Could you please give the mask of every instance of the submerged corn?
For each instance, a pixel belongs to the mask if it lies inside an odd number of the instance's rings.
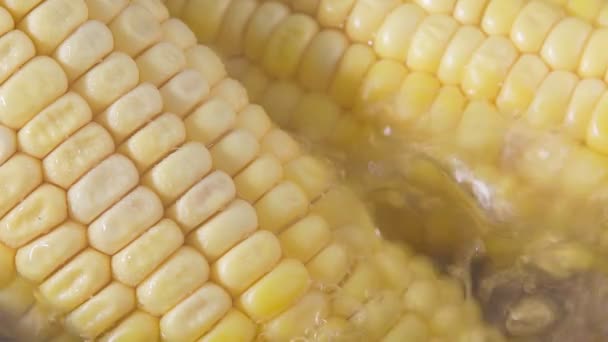
[[[171,17],[161,1],[37,0],[0,2],[2,76],[0,121],[0,332],[26,340],[59,341],[84,340],[115,341],[283,341],[299,338],[316,341],[355,340],[401,341],[406,340],[456,339],[464,341],[500,341],[502,336],[484,325],[477,308],[456,280],[441,275],[426,257],[415,254],[406,246],[380,238],[361,200],[338,180],[335,169],[323,159],[307,153],[289,134],[275,126],[261,106],[250,104],[244,86],[227,76],[223,63],[209,47],[197,44],[195,36],[184,23]]]

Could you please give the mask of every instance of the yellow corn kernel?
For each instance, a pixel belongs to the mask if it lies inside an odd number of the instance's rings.
[[[84,0],[47,0],[28,13],[19,23],[17,27],[29,35],[32,39],[36,47],[38,54],[49,54],[75,29],[87,19],[88,15],[88,11]]]
[[[139,74],[136,63],[126,55],[119,52],[114,52],[103,61],[85,74],[74,83],[72,88],[88,102],[94,114],[99,113],[123,95],[133,89],[137,85]]]
[[[9,31],[14,28],[15,23],[14,20],[11,15],[5,7],[1,7],[3,8],[0,11],[0,35],[3,35]]]
[[[591,115],[591,119],[587,128],[586,135],[586,142],[588,146],[597,151],[604,153],[608,153],[608,122],[604,114],[608,108],[608,97],[607,93],[604,93],[596,105]]]
[[[293,182],[301,187],[311,201],[315,200],[325,192],[335,180],[333,172],[330,170],[328,162],[311,156],[301,156],[285,164],[284,169],[285,179]]]
[[[481,26],[480,23],[483,15],[488,5],[491,0],[457,0],[454,9],[453,14],[454,18],[464,25],[472,25]]]
[[[207,283],[163,316],[160,322],[161,334],[166,341],[192,341],[209,331],[230,309],[232,305],[232,299],[224,289],[212,283]]]
[[[340,32],[336,30],[323,30],[314,37],[304,52],[302,59],[298,68],[298,79],[300,84],[304,87],[312,90],[323,91],[327,88],[348,45],[347,38]]]
[[[396,0],[362,0],[354,3],[347,20],[344,24],[344,30],[352,41],[362,43],[366,43],[372,40],[374,34],[382,23],[388,13],[400,4],[400,1]]]
[[[239,112],[248,104],[248,96],[246,88],[237,81],[231,78],[226,78],[218,83],[215,87],[211,90],[210,97],[219,99],[224,101],[231,106],[234,111]]]
[[[409,272],[405,271],[408,267],[408,262],[410,257],[409,253],[399,246],[395,244],[388,244],[384,244],[383,248],[376,252],[373,257],[373,264],[384,281],[389,286],[393,289],[398,291],[402,291],[406,289],[413,277],[413,275]]]
[[[603,47],[604,42],[608,39],[608,28],[597,28],[592,31],[585,46],[582,51],[579,62],[577,72],[582,78],[604,78],[608,69],[608,52]]]
[[[184,20],[188,24],[190,28],[196,35],[199,41],[203,43],[209,43],[214,41],[222,24],[224,15],[231,2],[227,1],[199,0],[188,1],[182,11]],[[205,13],[205,20],[200,20],[199,13]]]
[[[140,172],[144,172],[185,141],[186,137],[186,129],[181,119],[177,116],[170,113],[161,115],[141,129],[121,145],[118,150],[133,161]]]
[[[248,64],[246,69],[244,69],[243,74],[237,77],[243,85],[247,91],[248,96],[251,102],[257,102],[261,101],[268,86],[271,80],[267,76],[262,69],[256,66]],[[237,59],[241,61],[245,61],[242,57]],[[235,72],[229,72],[230,74],[235,75]]]
[[[326,295],[318,291],[311,291],[306,294],[292,307],[274,319],[264,325],[262,335],[272,341],[280,341],[292,338],[303,337],[310,331],[320,325],[329,314],[330,310],[329,301]]]
[[[406,76],[400,87],[399,91],[395,98],[394,112],[387,113],[389,122],[404,123],[406,124],[418,118],[429,110],[440,89],[440,83],[438,79],[430,74],[423,72],[414,72]]]
[[[211,169],[212,163],[211,157],[208,151],[202,144],[195,142],[188,142],[178,148],[148,171],[142,178],[142,183],[154,191],[159,197],[165,206],[172,203],[198,181],[204,177]]]
[[[367,335],[377,340],[386,334],[390,328],[394,326],[398,320],[401,309],[399,301],[400,298],[396,292],[388,291],[384,291],[379,294],[363,305],[360,311],[357,312],[348,320],[354,324],[355,329],[360,329],[366,332]]]
[[[285,259],[269,273],[251,287],[239,297],[238,304],[252,319],[258,322],[264,322],[283,312],[290,307],[306,292],[309,287],[310,280],[308,272],[304,266],[300,262],[293,259]]]
[[[491,35],[508,35],[511,33],[514,23],[517,19],[522,7],[528,3],[524,0],[490,0],[485,11],[481,22],[481,26],[486,34]]]
[[[466,98],[459,88],[455,86],[445,86],[440,89],[429,110],[426,114],[419,118],[416,124],[416,129],[422,132],[426,132],[434,136],[438,137],[456,127],[464,110],[466,102]]]
[[[397,92],[407,74],[407,71],[403,63],[391,60],[382,59],[375,63],[370,67],[361,83],[358,96],[355,102],[355,110],[366,116],[372,116],[377,115],[375,105],[381,109]]]
[[[80,222],[87,224],[91,222],[137,185],[139,178],[137,170],[133,163],[125,157],[119,154],[114,154],[103,161],[84,176],[68,190],[68,199],[69,209],[71,217]]]
[[[211,262],[213,262],[230,250],[231,254],[234,250],[233,247],[255,231],[257,227],[257,217],[254,208],[247,202],[237,199],[229,205],[221,212],[198,228],[188,238],[188,242],[195,247]]]
[[[107,129],[112,135],[117,144],[122,142],[143,126],[157,115],[161,113],[163,106],[163,100],[157,88],[149,84],[144,83],[125,94],[100,114],[95,117],[95,120]]]
[[[607,177],[608,162],[604,156],[598,153],[583,147],[576,148],[565,163],[561,176],[561,186],[568,193],[574,195],[578,194],[584,196],[600,185],[600,183]]]
[[[541,51],[541,49],[551,30],[564,15],[560,8],[552,4],[542,1],[534,1],[530,2],[523,7],[517,16],[513,24],[510,34],[511,39],[514,45],[522,52],[537,53]]]
[[[306,48],[317,33],[318,29],[317,23],[311,18],[307,16],[299,14],[293,14],[280,23],[277,28],[273,31],[269,38],[263,55],[262,64],[269,75],[281,79],[287,78],[295,74],[299,63]]]
[[[494,106],[486,102],[471,102],[465,109],[461,120],[456,131],[458,144],[467,151],[474,154],[479,158],[494,160],[497,158],[503,144],[504,135],[506,130],[506,120],[497,110]]]
[[[255,160],[235,177],[234,181],[238,195],[242,198],[252,203],[255,202],[275,185],[283,178],[283,169],[280,161],[275,156],[268,154],[263,154]]]
[[[375,55],[371,47],[361,44],[353,44],[346,49],[329,89],[329,93],[339,104],[348,108],[354,104],[358,92],[369,69],[374,63],[376,59]]]
[[[184,241],[183,235],[179,227],[172,220],[164,219],[158,223],[140,236],[126,247],[112,257],[112,268],[114,277],[123,283],[132,286],[136,286],[140,283],[150,274],[166,259],[182,245]]]
[[[119,283],[113,282],[87,301],[70,313],[66,318],[65,324],[67,329],[79,336],[86,339],[92,339],[98,336],[111,327],[121,318],[129,313],[135,306],[135,295],[133,289]]]
[[[147,9],[151,13],[153,14],[157,21],[162,22],[166,21],[171,16],[166,6],[164,5],[163,0],[134,0],[134,3],[136,3]]]
[[[72,92],[68,92],[37,115],[18,132],[18,139],[20,148],[25,152],[38,158],[43,158],[60,144],[67,137],[71,135],[91,120],[92,114],[88,104],[78,95]]]
[[[350,267],[350,262],[348,253],[345,247],[334,242],[326,247],[310,260],[306,265],[311,277],[318,285],[321,289],[330,288],[339,284],[348,272]]]
[[[97,249],[111,256],[138,236],[145,230],[161,219],[163,212],[162,204],[154,192],[142,186],[139,186],[106,211],[97,219],[89,225],[88,232],[88,237],[91,245]]]
[[[297,259],[305,263],[310,260],[331,242],[331,233],[328,225],[322,217],[315,215],[309,215],[292,225],[279,235],[280,240],[283,252],[287,257]]]
[[[16,274],[16,263],[17,257],[14,250],[8,247],[3,244],[0,244],[0,266],[2,267],[2,271],[0,273],[0,288],[7,286],[14,278]]]
[[[26,14],[33,8],[39,4],[42,0],[3,0],[0,2],[2,6],[12,14],[16,19],[20,19]]]
[[[447,15],[436,14],[429,16],[423,20],[412,38],[407,59],[407,64],[409,68],[419,71],[424,71],[433,73],[437,71],[446,47],[459,26],[456,20]]]
[[[137,4],[132,4],[120,12],[107,26],[112,32],[114,40],[114,51],[118,51],[132,57],[137,56],[153,44],[161,39],[162,35],[160,24],[148,10]]]
[[[376,53],[381,57],[394,59],[398,61],[406,61],[409,53],[412,40],[419,26],[426,15],[425,11],[414,3],[405,3],[391,11],[376,33],[373,46]]]
[[[163,101],[163,108],[168,112],[173,113],[183,118],[190,113],[196,105],[202,101],[209,93],[210,89],[208,83],[203,79],[199,73],[192,69],[188,69],[183,71],[175,76],[161,87],[160,91]]]
[[[309,201],[302,189],[297,185],[289,181],[283,181],[277,185],[260,199],[255,205],[258,216],[259,224],[260,228],[276,233],[280,232],[286,225],[303,216],[308,208]]]
[[[106,285],[111,279],[110,261],[108,256],[89,248],[82,252],[52,275],[41,284],[39,288],[39,299],[43,304],[48,306],[54,311],[58,313],[67,313],[73,310],[87,300]]]
[[[185,233],[192,231],[197,226],[205,221],[230,202],[235,196],[236,192],[234,184],[230,176],[221,171],[214,171],[193,186],[170,207],[166,210],[166,215],[174,220],[178,223]]]
[[[417,314],[408,313],[401,318],[383,338],[381,342],[395,342],[407,340],[416,341],[424,341],[428,340],[431,333],[430,329],[424,320],[416,315]]]
[[[89,17],[93,20],[97,20],[105,24],[109,23],[113,18],[121,12],[128,6],[129,2],[128,0],[85,0],[87,4],[89,11]]]
[[[235,125],[236,117],[236,113],[227,102],[219,99],[212,99],[196,109],[193,113],[184,120],[188,140],[198,141],[206,145],[210,145],[227,132]]]
[[[175,254],[161,266],[156,269],[149,277],[138,286],[136,290],[139,307],[151,314],[156,315],[162,315],[166,313],[173,307],[184,299],[190,293],[201,286],[208,279],[209,271],[209,267],[207,262],[200,254],[190,247],[181,247]]]
[[[527,121],[534,127],[547,128],[563,122],[566,112],[567,107],[573,92],[579,80],[576,75],[570,72],[560,71],[552,71],[545,79],[537,90],[534,98],[528,109],[524,115]]]
[[[271,121],[264,111],[264,110],[261,106],[253,104],[252,106],[251,104],[246,107],[239,113],[237,117],[236,128],[244,129],[250,132],[256,136],[256,138],[261,139],[270,129],[272,125]]]
[[[557,136],[544,136],[536,139],[527,145],[521,153],[517,165],[520,176],[527,180],[535,183],[539,185],[548,187],[555,182],[564,166],[568,156],[572,151],[574,147],[573,142]]]
[[[62,222],[67,218],[67,212],[66,195],[64,190],[48,184],[43,184],[22,201],[18,205],[0,219],[0,240],[9,247],[17,248],[22,246],[39,236],[47,232]]]
[[[159,87],[180,71],[186,66],[186,58],[181,49],[173,44],[168,42],[160,42],[139,55],[135,60],[139,69],[140,77],[140,82],[147,82]]]
[[[477,99],[493,99],[497,96],[501,86],[505,79],[510,69],[518,56],[516,49],[512,42],[508,38],[500,36],[489,36],[474,53],[470,61],[466,67],[462,82],[462,86],[465,92],[470,98]]]
[[[522,115],[535,98],[538,89],[549,73],[549,69],[538,55],[524,54],[517,60],[508,74],[501,88],[496,101],[496,106],[500,111],[510,115],[517,116]]]
[[[266,231],[258,231],[232,249],[213,264],[212,269],[212,278],[229,290],[232,295],[237,295],[241,293],[257,280],[272,269],[280,259],[281,255],[281,249],[280,244],[275,235]],[[248,266],[246,269],[239,267],[242,260],[247,260]]]
[[[10,182],[0,182],[0,216],[4,217],[4,215],[20,202],[42,182],[42,171],[40,162],[37,160],[24,154],[19,153],[13,156],[2,165],[0,165],[0,179],[10,179]]]
[[[294,110],[293,116],[289,124],[294,127],[294,132],[302,134],[312,141],[318,141],[324,138],[331,136],[334,128],[342,112],[338,105],[333,102],[328,95],[312,92],[304,95],[298,105]]]
[[[287,125],[291,118],[293,109],[296,107],[302,95],[302,91],[300,87],[290,81],[283,82],[279,81],[278,82],[274,82],[267,88],[265,93],[262,98],[260,103],[269,114],[273,121],[282,127]]]
[[[209,342],[240,341],[249,342],[255,340],[256,330],[256,326],[249,318],[239,311],[232,308],[209,332],[196,342]]]
[[[33,294],[34,286],[23,278],[18,276],[17,276],[7,285],[1,288],[0,289],[0,306],[4,315],[9,319],[17,320],[21,316],[26,313],[35,301]]]
[[[606,84],[600,80],[596,79],[582,79],[577,85],[572,94],[570,102],[566,110],[566,114],[563,122],[565,132],[576,139],[580,140],[584,140],[591,116],[595,107],[606,90]]]
[[[91,169],[98,163],[110,155],[114,150],[114,143],[109,133],[102,127],[95,123],[90,123],[66,140],[48,155],[43,160],[43,169],[47,181],[67,189],[84,174]]]
[[[117,342],[144,341],[155,342],[160,341],[160,336],[159,319],[141,311],[137,311],[131,314],[114,328],[99,339],[100,342]]]
[[[17,146],[17,137],[14,131],[4,126],[0,126],[0,166],[6,162],[15,152],[16,154]]]
[[[200,45],[196,45],[185,51],[187,60],[187,65],[191,68],[196,70],[200,73],[210,86],[214,86],[218,82],[226,76],[226,71],[224,66],[220,59],[212,50],[205,46]]]
[[[588,38],[592,30],[592,25],[579,18],[565,18],[558,23],[557,26],[552,29],[544,43],[540,53],[548,64],[555,69],[574,71],[578,68],[582,53]]]
[[[43,281],[63,264],[87,246],[86,230],[84,226],[69,221],[59,226],[49,233],[20,248],[15,255],[15,265],[21,276],[31,281],[38,283]]]
[[[268,43],[272,34],[276,31],[276,27],[286,18],[289,12],[288,8],[283,4],[276,2],[265,2],[256,9],[252,15],[245,31],[244,40],[244,51],[246,56],[252,60],[257,61],[263,58]]]
[[[260,149],[259,143],[255,136],[247,131],[240,129],[236,129],[225,136],[213,146],[209,149],[216,168],[225,172],[232,176],[240,171],[256,157]]]
[[[432,280],[416,280],[410,284],[403,297],[403,306],[410,312],[418,314],[426,318],[430,318],[440,304],[437,294],[437,284]]]
[[[178,19],[174,18],[170,18],[165,21],[163,21],[161,25],[163,41],[171,42],[178,47],[183,50],[185,50],[196,45],[197,43],[197,38],[184,22]]]
[[[476,49],[482,44],[486,37],[480,29],[474,26],[461,26],[454,34],[451,40],[447,45],[440,62],[438,66],[437,76],[443,83],[453,85],[460,85],[463,80],[467,65]]]
[[[355,0],[321,0],[318,6],[317,15],[317,19],[322,26],[327,27],[332,27],[341,28],[346,21],[348,16],[356,2]]]
[[[45,107],[54,101],[66,91],[68,86],[66,77],[61,68],[54,60],[48,57],[40,56],[34,58],[2,84],[0,88],[0,98],[4,99],[0,103],[0,123],[10,128],[17,129],[22,127]]]
[[[232,2],[226,11],[223,20],[220,19],[221,24],[219,24],[220,28],[217,36],[216,43],[225,56],[232,56],[242,54],[243,51],[245,31],[252,15],[259,5],[255,0],[243,0],[236,2]],[[207,20],[211,20],[208,15],[204,16]]]

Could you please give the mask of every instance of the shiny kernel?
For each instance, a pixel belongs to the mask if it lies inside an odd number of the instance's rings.
[[[88,232],[88,237],[90,244],[98,250],[110,255],[114,254],[127,245],[144,231],[160,220],[163,214],[162,204],[154,192],[141,185],[120,200],[116,204],[106,211],[97,219],[89,225]]]
[[[208,146],[215,142],[232,128],[234,127],[236,119],[236,113],[227,102],[220,99],[212,99],[199,107],[190,115],[184,121],[188,140],[200,142]]]
[[[277,233],[284,229],[286,225],[304,215],[309,206],[309,201],[306,195],[300,187],[292,182],[288,181],[284,181],[276,186],[262,197],[255,205],[258,216],[260,229],[268,230],[272,232]]]
[[[509,35],[513,26],[519,15],[523,6],[528,3],[526,0],[491,0],[488,5],[483,15],[481,26],[486,34],[491,35]]]
[[[290,11],[286,5],[276,2],[263,2],[254,12],[245,31],[244,38],[244,50],[247,57],[253,61],[258,61],[263,58],[266,48],[271,36],[276,30],[278,25],[289,15]]]
[[[511,39],[517,48],[522,52],[536,53],[540,51],[551,30],[564,15],[562,9],[550,3],[535,0],[528,3],[522,8],[513,24],[510,34]],[[556,39],[563,39],[561,36]]]
[[[180,228],[172,220],[164,219],[144,233],[112,257],[112,264],[113,274],[115,278],[125,284],[132,286],[136,286],[144,280],[149,275],[164,261],[183,244],[184,238]]]
[[[111,279],[111,274],[109,257],[92,249],[87,249],[78,255],[41,284],[39,290],[41,298],[39,299],[44,305],[48,305],[55,313],[67,313],[73,310],[87,300],[108,283]]]
[[[18,20],[20,19],[41,2],[43,0],[2,0],[1,2],[3,7],[14,17]]]
[[[216,342],[239,341],[254,341],[256,335],[257,329],[256,325],[248,317],[238,310],[231,309],[228,314],[217,323],[210,331],[196,342]]]
[[[232,307],[232,299],[224,289],[212,283],[207,283],[163,316],[160,322],[161,334],[166,341],[192,341],[209,331]]]
[[[231,106],[232,109],[236,112],[240,112],[248,103],[248,96],[246,88],[238,81],[234,79],[230,78],[226,78],[218,83],[212,88],[209,96],[215,99],[219,99],[224,101]]]
[[[309,156],[301,156],[285,164],[284,167],[285,179],[293,182],[301,187],[311,201],[319,197],[332,185],[335,176],[330,168],[330,164],[327,161],[307,155]]]
[[[53,54],[54,59],[61,65],[67,76],[69,81],[73,81],[86,72],[106,56],[113,50],[114,44],[112,34],[108,27],[100,22],[92,20],[85,23],[78,28],[57,47]]]
[[[456,127],[464,110],[467,100],[458,86],[445,86],[440,89],[427,114],[419,118],[416,124],[416,129],[422,132],[426,132],[431,135],[440,138],[442,134]]]
[[[579,18],[565,18],[558,23],[550,32],[541,50],[541,55],[544,59],[553,69],[557,69],[571,71],[576,71],[579,65],[581,58],[582,52],[586,45],[587,40],[593,29],[592,25]]]
[[[589,122],[594,109],[601,97],[607,90],[606,85],[603,81],[596,79],[583,79],[578,82],[572,94],[571,99],[567,108],[563,123],[565,132],[576,139],[580,140],[584,140]]]
[[[38,54],[48,55],[74,30],[88,18],[88,9],[84,0],[47,0],[28,13],[19,23],[17,27],[31,37],[36,47]]]
[[[197,70],[203,77],[206,82],[212,87],[218,82],[226,77],[226,72],[224,64],[218,55],[209,48],[205,46],[198,44],[185,51],[188,67]]]
[[[139,177],[137,170],[131,161],[119,154],[114,154],[103,161],[83,177],[68,190],[68,204],[71,217],[80,222],[86,224],[90,223],[98,216],[106,210],[137,185]]]
[[[208,95],[210,90],[209,85],[202,77],[200,73],[192,69],[186,69],[175,76],[161,87],[160,90],[163,102],[163,109],[167,112],[173,113],[183,118],[189,114],[194,108],[198,104]]]
[[[280,159],[270,154],[263,154],[255,160],[235,177],[234,181],[238,195],[242,198],[252,203],[256,201],[279,182],[283,177],[283,170]]]
[[[191,188],[168,209],[166,214],[180,225],[186,234],[205,221],[230,202],[234,197],[236,193],[234,184],[230,176],[223,172],[219,171],[215,171],[208,175]]]
[[[309,331],[322,323],[330,313],[329,300],[326,295],[318,291],[311,291],[304,295],[296,304],[274,319],[264,325],[262,334],[272,341],[282,341],[305,336]]]
[[[109,56],[102,62],[98,64],[74,83],[72,88],[88,102],[94,114],[97,114],[113,103],[122,96],[131,90],[137,85],[139,78],[139,73],[136,63],[128,56],[119,52],[115,52]]]
[[[236,127],[238,128],[247,130],[252,133],[257,137],[255,138],[261,139],[271,128],[272,122],[266,113],[264,108],[255,104],[251,104],[246,107],[238,114],[237,118]]]
[[[320,0],[316,16],[320,24],[325,27],[329,27],[342,28],[348,17],[348,16],[356,2],[356,0]]]
[[[373,47],[377,54],[381,57],[394,59],[400,62],[406,62],[412,40],[418,28],[423,21],[427,14],[424,10],[415,4],[411,3],[407,3],[401,5],[390,12],[386,19],[383,22],[375,36]]]
[[[114,40],[114,50],[124,53],[129,56],[135,57],[153,44],[161,39],[162,35],[160,24],[148,10],[137,4],[132,4],[123,10],[107,26],[111,30]]]
[[[564,168],[561,177],[561,186],[568,194],[585,196],[590,193],[595,189],[600,186],[601,182],[605,180],[608,175],[608,161],[605,156],[591,150],[584,146],[581,146],[573,151],[570,155],[567,162],[565,162]]]
[[[254,135],[245,130],[237,129],[228,134],[215,144],[210,150],[215,168],[223,171],[233,176],[247,166],[257,155],[260,149],[259,143]]]
[[[185,50],[197,44],[197,39],[195,35],[185,23],[179,19],[173,17],[161,23],[161,27],[163,39],[161,40],[165,41],[170,42],[178,47],[183,50]]]
[[[3,217],[0,221],[0,240],[9,247],[16,248],[20,247],[50,230],[62,222],[67,218],[67,212],[66,195],[64,190],[49,184],[44,184],[39,187]]]
[[[363,0],[361,1],[356,1],[352,9],[346,22],[344,23],[345,31],[352,41],[360,43],[366,43],[373,40],[373,36],[391,10],[392,10],[402,2],[398,0]]]
[[[20,248],[17,252],[15,258],[15,264],[17,269],[21,275],[31,281],[38,283],[44,280],[67,261],[87,246],[86,228],[79,224],[67,221],[48,234],[42,236],[28,244]]]
[[[142,178],[142,183],[154,191],[159,197],[165,206],[172,203],[201,179],[211,170],[212,164],[211,156],[208,151],[202,144],[195,142],[190,142],[181,146],[149,170]]]
[[[310,17],[300,14],[293,14],[280,23],[270,36],[263,55],[262,64],[270,76],[281,79],[285,79],[294,75],[301,60],[306,48],[318,31],[317,23]]]
[[[66,77],[60,66],[51,58],[44,56],[39,56],[34,58],[2,84],[0,88],[0,122],[9,128],[18,129],[22,127],[45,107],[54,101],[66,92],[68,86]]]
[[[457,0],[454,9],[453,14],[454,18],[464,25],[472,25],[479,26],[483,16],[485,10],[491,0]]]
[[[18,153],[13,156],[0,166],[0,217],[2,217],[20,202],[42,182],[43,176],[40,161],[24,154]]]
[[[279,235],[283,253],[288,257],[297,259],[303,262],[307,262],[322,250],[331,240],[331,231],[326,221],[321,216],[311,215],[302,219],[291,226]]]
[[[505,79],[511,67],[518,57],[518,53],[514,45],[508,38],[501,36],[489,36],[474,53],[470,61],[467,65],[463,76],[462,85],[463,89],[468,96],[474,99],[484,99],[491,100],[496,98]]]
[[[74,92],[69,92],[40,112],[18,132],[18,139],[21,150],[37,158],[43,158],[54,149],[75,132],[91,120],[92,116],[91,110],[85,100]]]
[[[337,243],[333,243],[326,247],[309,261],[306,266],[314,282],[322,289],[326,288],[331,290],[333,286],[337,286],[344,278],[349,270],[351,261],[349,257],[347,249],[343,246]]]
[[[444,83],[452,85],[460,85],[463,80],[467,65],[473,54],[486,38],[485,34],[476,26],[461,26],[456,32],[447,45],[438,67],[437,73],[437,77]]]
[[[549,73],[549,68],[538,55],[528,54],[523,54],[515,63],[506,78],[496,100],[496,104],[499,110],[506,114],[514,116],[519,116],[523,114],[534,99],[543,81]]]
[[[446,49],[452,37],[459,27],[458,23],[452,16],[436,14],[427,17],[422,21],[411,41],[407,59],[407,65],[410,69],[418,71],[424,71],[432,73],[436,72]]]
[[[166,42],[160,42],[148,49],[136,58],[135,61],[139,69],[140,77],[140,82],[147,82],[159,87],[164,84],[172,77],[185,68],[186,64],[186,58],[181,49],[172,43]]]
[[[536,91],[535,96],[526,113],[525,117],[530,124],[535,127],[544,128],[552,127],[563,122],[566,112],[567,107],[573,92],[579,80],[577,76],[571,72],[559,71],[553,71],[544,80]]]
[[[403,63],[397,61],[382,59],[371,66],[361,84],[358,95],[355,101],[355,110],[366,117],[374,117],[377,113],[387,106],[390,101],[397,93],[403,81],[407,74],[407,70]]]
[[[323,30],[313,38],[303,54],[298,73],[299,84],[308,89],[318,91],[323,91],[327,88],[335,73],[342,57],[349,43],[346,37],[340,32],[336,30]]]
[[[157,21],[164,22],[168,19],[170,15],[168,10],[164,3],[166,0],[134,0],[133,2],[138,4],[146,8],[149,12],[153,14]]]
[[[295,141],[293,137],[281,129],[275,128],[266,134],[261,143],[261,151],[270,153],[277,157],[282,163],[285,163],[300,155],[301,152],[299,144]]]
[[[376,58],[374,51],[368,45],[358,44],[353,44],[348,47],[343,56],[329,89],[329,93],[334,100],[342,106],[349,108],[354,104],[359,96],[358,92],[362,85],[370,67],[375,64]]]
[[[275,235],[267,231],[258,231],[242,242],[230,250],[212,265],[211,277],[229,291],[232,295],[236,296],[240,294],[248,288],[265,274],[272,270],[281,258],[281,247],[279,242]],[[243,260],[247,260],[247,267],[242,267]]]
[[[182,17],[185,23],[189,25],[190,29],[194,32],[198,39],[198,41],[204,44],[209,44],[215,41],[223,21],[226,12],[231,2],[226,0],[197,0],[195,1],[188,1],[182,10]],[[205,20],[201,20],[200,14],[204,12]]]
[[[133,289],[119,283],[115,282],[109,285],[66,316],[65,321],[66,328],[82,338],[89,339],[95,338],[110,328],[124,316],[126,316],[135,306],[135,295]]]
[[[143,282],[138,286],[136,291],[139,304],[142,309],[154,315],[162,315],[168,312],[170,309],[183,300],[191,293],[198,288],[208,279],[209,271],[209,267],[207,262],[200,254],[190,247],[182,247],[167,261]]]
[[[32,42],[26,34],[18,30],[14,30],[4,34],[0,38],[0,82],[3,83],[12,75],[16,72],[26,63],[36,55],[34,44]]]
[[[94,119],[107,129],[112,135],[117,144],[121,143],[157,115],[161,113],[163,106],[163,100],[157,88],[150,84],[143,83],[125,94],[117,100],[109,107]]]
[[[583,1],[577,0],[566,0],[567,4],[566,7],[569,13],[582,18],[588,21],[593,22],[593,21],[601,10],[602,6],[606,3],[602,0],[587,0]]]
[[[114,143],[109,133],[102,127],[95,123],[90,123],[78,131],[66,140],[48,155],[43,159],[43,169],[46,180],[63,188],[68,188],[82,176],[102,160],[109,156],[114,150]]]
[[[589,147],[596,151],[603,153],[608,153],[608,118],[605,114],[608,110],[608,93],[604,93],[596,105],[591,116],[591,119],[587,128],[586,135],[586,142]]]
[[[385,114],[391,122],[407,124],[418,118],[428,111],[433,103],[440,89],[440,81],[434,76],[424,72],[414,72],[405,77],[396,96],[394,109]]]
[[[257,216],[254,208],[248,202],[238,199],[233,202],[221,212],[200,227],[188,237],[188,242],[200,251],[211,263],[229,251],[232,253],[234,251],[233,247],[254,232],[257,227]]]
[[[134,163],[140,172],[144,172],[161,160],[164,157],[184,142],[186,138],[186,129],[183,122],[177,115],[170,113],[165,113],[156,118],[138,131],[119,147],[118,151],[131,159]]]
[[[124,342],[137,341],[156,342],[160,341],[160,336],[159,319],[142,311],[136,311],[131,314],[114,328],[103,336],[99,338],[99,342]]]
[[[239,297],[238,304],[251,318],[258,322],[263,322],[268,320],[283,312],[294,304],[307,290],[310,284],[310,279],[307,269],[299,261],[292,259],[284,259],[281,263]]]
[[[578,63],[578,73],[581,77],[588,78],[601,78],[605,79],[608,68],[608,52],[604,47],[604,43],[608,38],[608,28],[603,27],[601,28],[597,28],[592,31],[586,44],[582,49],[582,54]]]

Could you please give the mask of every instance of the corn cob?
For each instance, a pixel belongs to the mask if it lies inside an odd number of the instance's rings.
[[[160,1],[55,0],[7,1],[0,2],[3,50],[0,169],[0,310],[16,336],[28,341],[98,340],[103,341],[283,341],[299,337],[317,341],[342,340],[424,340],[501,341],[500,335],[482,323],[475,303],[466,298],[460,284],[438,273],[427,258],[380,237],[360,200],[336,178],[335,171],[325,160],[306,153],[296,141],[270,121],[262,107],[249,103],[244,87],[228,77],[218,56],[205,46],[197,44],[192,32],[180,21],[171,17]]]

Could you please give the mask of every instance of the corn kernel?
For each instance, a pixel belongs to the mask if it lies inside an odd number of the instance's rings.
[[[142,6],[137,4],[132,4],[120,12],[107,26],[112,32],[114,40],[114,49],[132,57],[136,57],[153,44],[161,39],[162,35],[160,24],[149,11]]]

